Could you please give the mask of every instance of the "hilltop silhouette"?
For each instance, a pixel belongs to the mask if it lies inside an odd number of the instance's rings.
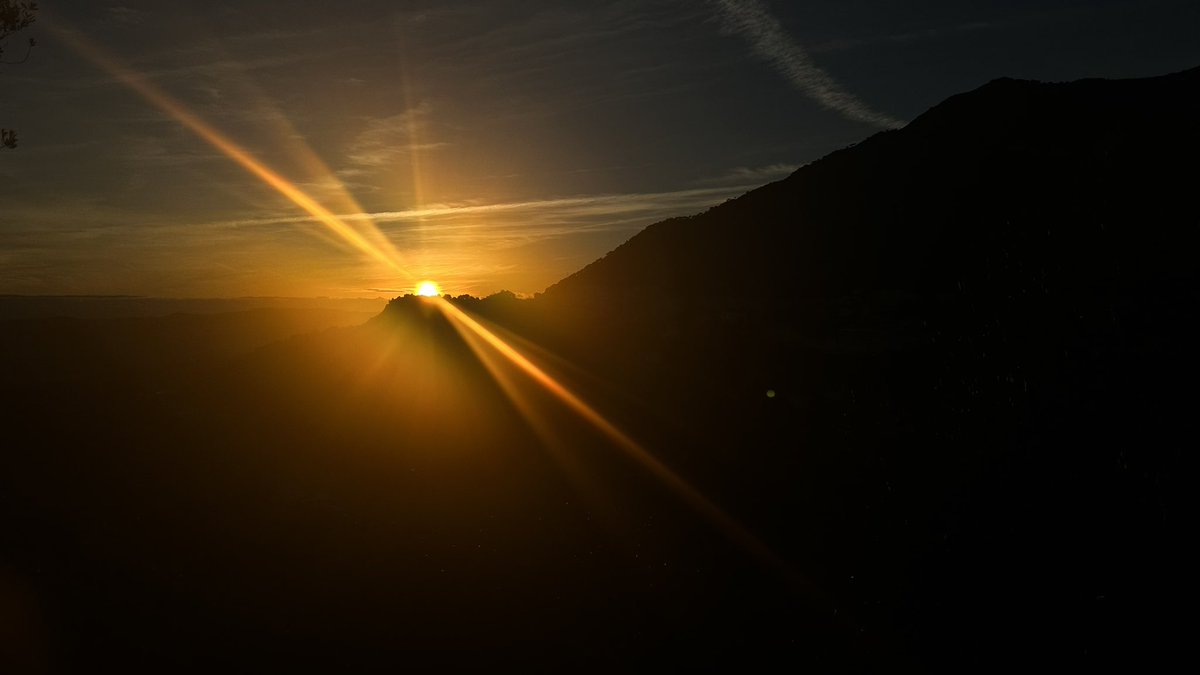
[[[473,345],[431,300],[405,295],[363,325],[322,330],[290,313],[79,321],[39,318],[4,322],[13,382],[0,401],[9,450],[0,477],[0,507],[10,523],[0,562],[0,617],[28,629],[60,668],[329,670],[494,668],[535,670],[760,669],[986,671],[1036,664],[1150,670],[1184,653],[1192,569],[1191,488],[1184,484],[1197,345],[1195,169],[1187,162],[1200,147],[1200,69],[1158,78],[1054,84],[1001,80],[945,101],[900,130],[881,133],[703,214],[660,222],[537,297],[448,298],[540,364],[729,514],[786,563],[791,578],[750,555],[566,406],[516,372],[479,360]],[[14,648],[0,638],[0,664]]]

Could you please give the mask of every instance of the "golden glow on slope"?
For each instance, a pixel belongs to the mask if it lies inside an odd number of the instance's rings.
[[[438,297],[441,293],[440,289],[436,283],[427,280],[419,283],[415,290],[415,295],[426,297]]]
[[[252,156],[249,152],[152,84],[141,75],[122,65],[76,34],[65,31],[57,31],[60,37],[101,68],[187,128],[249,172],[286,197],[331,231],[363,253],[407,278],[414,276],[402,266],[398,252],[388,244],[376,245],[387,240],[370,221],[365,221],[363,227],[371,231],[371,238],[359,231],[315,200],[294,184]]]

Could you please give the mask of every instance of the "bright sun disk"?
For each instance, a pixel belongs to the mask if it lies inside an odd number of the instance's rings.
[[[423,281],[416,287],[416,295],[426,297],[435,297],[440,295],[440,290],[437,284],[431,281]]]

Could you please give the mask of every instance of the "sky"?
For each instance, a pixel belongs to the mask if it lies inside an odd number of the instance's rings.
[[[0,126],[19,132],[18,148],[0,150],[0,294],[122,294],[167,297],[371,297],[397,295],[430,278],[451,294],[538,293],[662,218],[697,213],[887,128],[899,127],[945,98],[1003,76],[1052,81],[1150,76],[1200,66],[1200,4],[1192,0],[812,0],[588,0],[290,1],[278,0],[41,0],[38,23],[7,40],[4,60],[20,60],[28,36],[39,43],[24,63],[0,65]]]

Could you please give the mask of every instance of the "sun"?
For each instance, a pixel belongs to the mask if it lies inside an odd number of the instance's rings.
[[[426,297],[435,297],[440,295],[441,291],[437,284],[431,281],[423,281],[417,285],[415,291],[416,295]]]

